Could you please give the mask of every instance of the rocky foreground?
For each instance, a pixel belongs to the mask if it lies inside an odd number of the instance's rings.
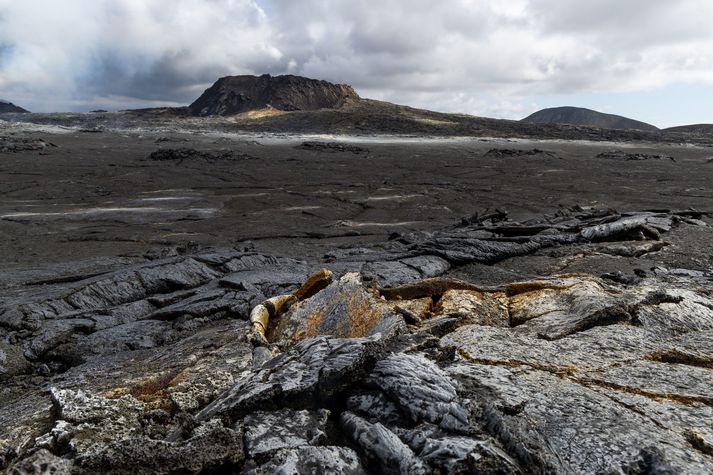
[[[319,263],[257,253],[249,248],[216,249],[192,254],[181,253],[99,275],[79,275],[34,282],[8,290],[0,303],[0,465],[8,473],[409,473],[712,473],[713,467],[713,276],[708,272],[659,266],[604,274],[572,273],[531,280],[512,279],[503,267],[491,266],[493,286],[454,279],[456,269],[521,258],[563,266],[574,261],[638,260],[677,246],[676,237],[708,229],[704,212],[664,210],[623,214],[593,209],[576,209],[524,222],[511,222],[501,213],[470,218],[440,231],[392,235],[390,241],[370,247],[334,249]]]

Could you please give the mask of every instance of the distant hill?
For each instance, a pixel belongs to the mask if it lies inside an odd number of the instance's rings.
[[[358,101],[359,97],[350,85],[335,84],[325,81],[290,75],[272,76],[266,74],[261,76],[230,76],[221,78],[201,95],[196,101],[189,106],[192,115],[199,116],[219,115],[224,116],[262,109],[271,108],[282,111],[305,111],[340,107],[350,100]]]
[[[611,129],[629,129],[649,131],[656,131],[660,129],[652,125],[617,115],[607,114],[584,108],[572,107],[557,107],[540,110],[522,120],[522,122],[542,124],[564,124],[597,127]]]
[[[7,101],[0,99],[0,113],[27,113],[30,112]]]
[[[684,133],[705,134],[713,134],[713,124],[696,124],[692,125],[689,125],[673,127],[662,129],[667,132],[680,132]]]

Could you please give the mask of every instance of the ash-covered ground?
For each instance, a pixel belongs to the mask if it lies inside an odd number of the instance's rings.
[[[135,119],[121,127],[98,126],[92,115],[82,123],[29,118],[43,124],[0,122],[0,467],[13,474],[51,467],[55,473],[706,473],[713,471],[713,218],[713,149],[699,138],[695,145],[629,140],[617,142],[523,138],[301,135],[231,131],[225,122]]]

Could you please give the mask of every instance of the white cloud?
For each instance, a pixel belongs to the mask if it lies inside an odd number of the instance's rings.
[[[713,85],[713,31],[708,24],[713,15],[713,3],[708,0],[599,0],[591,3],[560,0],[343,0],[65,0],[0,0],[0,95],[35,110],[74,107],[94,101],[109,103],[126,96],[131,104],[190,101],[218,76],[230,74],[293,73],[353,84],[361,93],[417,106],[513,118],[529,109],[539,95],[639,91],[681,82]]]

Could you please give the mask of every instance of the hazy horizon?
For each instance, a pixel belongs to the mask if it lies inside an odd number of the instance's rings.
[[[0,0],[0,98],[35,112],[76,111],[186,105],[199,96],[217,77],[238,74],[294,74],[353,85],[361,96],[427,109],[518,120],[540,109],[561,106],[576,106],[624,116],[662,127],[713,122],[713,60],[707,52],[713,48],[713,34],[706,21],[713,16],[713,4],[702,0],[665,1],[635,0],[624,2],[609,0],[588,4],[558,0],[515,0],[504,3],[493,0],[459,0],[445,4],[426,1],[375,1],[199,0],[164,1],[114,0],[84,1]]]

